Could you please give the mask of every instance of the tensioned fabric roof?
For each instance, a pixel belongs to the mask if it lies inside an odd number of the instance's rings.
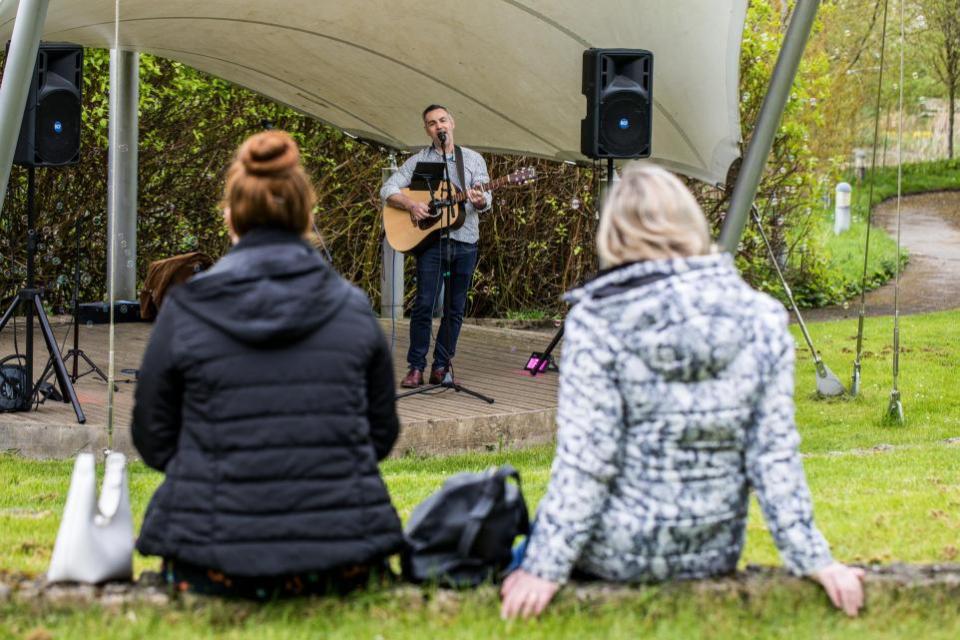
[[[353,134],[397,148],[419,147],[426,141],[419,115],[426,103],[447,104],[457,118],[457,141],[477,149],[579,161],[580,120],[586,111],[581,89],[582,52],[588,47],[648,49],[654,53],[653,158],[671,169],[713,183],[722,182],[732,161],[739,156],[738,64],[747,0],[313,0],[120,0],[120,47],[169,58],[249,88]],[[50,0],[42,39],[102,48],[113,47],[115,0]],[[18,2],[5,0],[0,5],[0,38],[10,39]]]

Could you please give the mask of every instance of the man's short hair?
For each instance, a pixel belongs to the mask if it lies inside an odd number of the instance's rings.
[[[442,109],[448,114],[452,115],[449,109],[442,105],[436,104],[431,104],[425,108],[422,113],[422,120],[425,120],[426,115],[430,112],[436,110]]]

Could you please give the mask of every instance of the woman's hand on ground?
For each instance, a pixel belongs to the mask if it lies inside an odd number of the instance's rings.
[[[865,574],[862,569],[848,566],[838,562],[834,562],[825,568],[811,574],[812,578],[821,584],[835,606],[843,611],[849,616],[853,617],[857,615],[864,602],[864,595],[863,582]]]
[[[540,578],[519,568],[509,575],[504,582],[501,589],[502,604],[501,609],[501,617],[507,619],[521,616],[525,618],[536,616],[542,613],[559,589],[560,584]]]

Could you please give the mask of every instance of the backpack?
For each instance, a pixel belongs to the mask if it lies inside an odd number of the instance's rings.
[[[12,360],[25,361],[24,356],[12,355],[0,360],[0,412],[6,412],[21,411],[29,409],[31,384],[27,377],[26,365],[20,364],[6,364]]]
[[[492,468],[482,473],[460,473],[448,479],[440,490],[432,495],[414,509],[404,533],[407,547],[401,558],[404,577],[415,583],[430,581],[445,587],[474,587],[488,580],[496,580],[512,559],[512,546],[516,536],[529,534],[528,512],[521,490],[519,472],[509,464],[497,469]],[[507,482],[512,477],[515,483]]]

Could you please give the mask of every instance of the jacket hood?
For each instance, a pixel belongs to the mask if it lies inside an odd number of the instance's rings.
[[[697,381],[712,378],[722,371],[750,344],[754,337],[753,318],[757,309],[743,303],[742,291],[748,288],[737,273],[730,254],[712,254],[690,258],[629,263],[602,273],[582,287],[568,293],[565,299],[578,305],[580,312],[594,317],[587,320],[610,331],[615,340],[640,357],[647,366],[667,380]]]
[[[199,274],[171,293],[187,312],[242,342],[250,344],[273,344],[294,342],[324,325],[341,310],[352,289],[316,251],[299,236],[286,231],[258,229],[250,232],[208,271]]]

